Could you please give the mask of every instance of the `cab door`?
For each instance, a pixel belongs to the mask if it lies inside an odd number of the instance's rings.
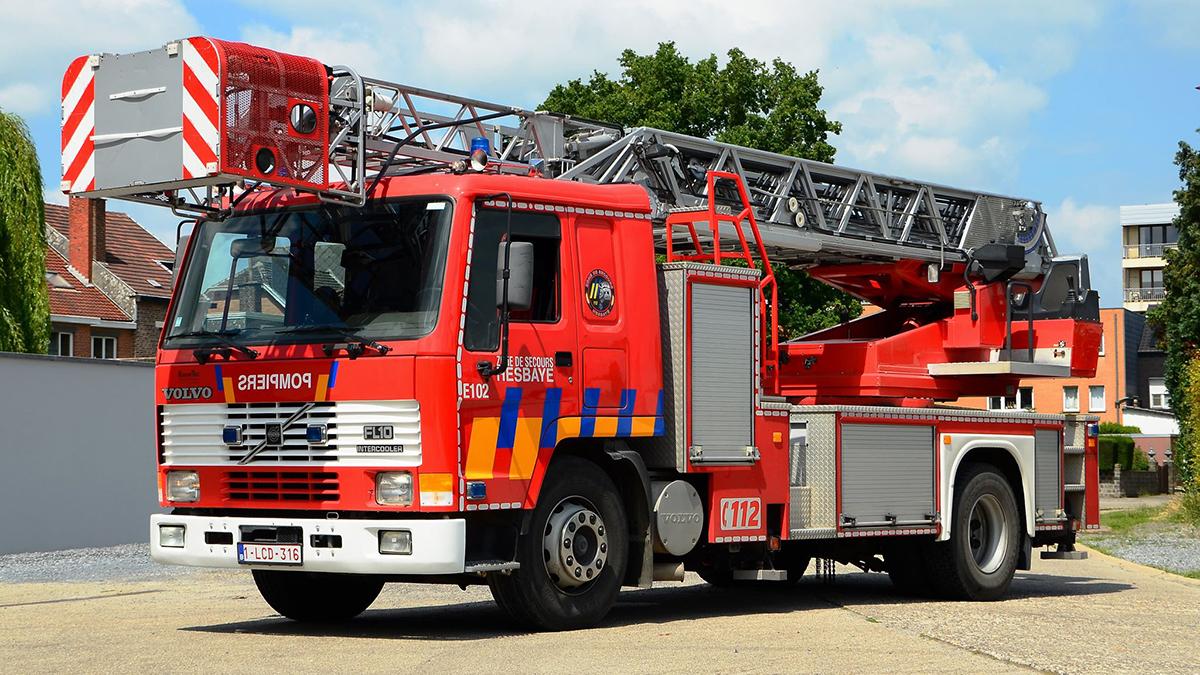
[[[461,417],[464,437],[463,476],[466,481],[484,481],[488,483],[486,501],[506,507],[527,503],[529,482],[539,462],[546,463],[559,436],[558,419],[578,414],[576,335],[571,317],[577,313],[575,294],[565,290],[566,280],[574,278],[574,263],[562,219],[558,214],[512,210],[511,219],[512,241],[534,244],[533,298],[530,309],[511,311],[508,363],[503,371],[485,378],[478,370],[480,361],[496,365],[501,355],[501,325],[497,302],[497,271],[503,262],[501,246],[510,217],[503,206],[496,208],[477,206],[469,264],[463,334]]]

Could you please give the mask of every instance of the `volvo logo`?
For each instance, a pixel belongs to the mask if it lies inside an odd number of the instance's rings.
[[[283,425],[276,423],[265,424],[265,435],[267,445],[274,446],[282,445],[283,437]]]
[[[204,385],[203,387],[173,387],[163,388],[162,392],[165,400],[169,401],[190,400],[204,400],[212,397],[212,388]]]
[[[656,514],[660,522],[675,524],[694,523],[698,523],[702,522],[702,515],[699,513],[660,513]]]

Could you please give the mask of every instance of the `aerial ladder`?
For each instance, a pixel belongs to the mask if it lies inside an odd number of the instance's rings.
[[[659,250],[675,259],[688,246],[720,263],[722,247],[732,247],[746,263],[793,265],[886,311],[779,346],[777,331],[777,297],[764,317],[764,358],[771,391],[805,402],[865,397],[890,402],[946,400],[1014,385],[1021,377],[1087,374],[1087,360],[1073,359],[1068,343],[1087,348],[1094,336],[1076,335],[1077,319],[1098,320],[1098,295],[1091,289],[1086,256],[1059,256],[1039,201],[963,189],[823,163],[645,127],[629,129],[587,119],[505,105],[362,76],[352,68],[211,38],[189,38],[148,53],[79,57],[68,70],[63,89],[63,190],[75,196],[110,197],[170,207],[177,214],[220,219],[254,189],[288,188],[315,193],[329,204],[364,205],[383,178],[486,165],[490,171],[596,184],[629,183],[643,185],[651,200]],[[180,154],[137,164],[144,175],[95,170],[96,165],[111,165],[177,136]],[[166,85],[127,91],[119,72],[135,68],[158,77]],[[182,125],[175,110],[144,105],[174,89],[184,97]],[[836,362],[865,363],[863,372],[842,372]],[[718,227],[739,214],[748,227]],[[902,364],[893,354],[920,354]],[[763,293],[775,292],[772,281],[764,281]]]

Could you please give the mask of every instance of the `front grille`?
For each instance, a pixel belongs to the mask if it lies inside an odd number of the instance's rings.
[[[376,463],[382,460],[395,465],[418,464],[421,456],[420,410],[417,401],[354,401],[320,402],[298,416],[284,431],[279,445],[266,446],[252,458],[250,464],[273,463],[318,463],[341,462]],[[265,438],[267,426],[273,424],[283,425],[307,404],[297,402],[281,403],[173,404],[160,406],[160,443],[163,465],[237,464]],[[363,439],[363,426],[388,425],[393,427],[393,438],[386,443],[395,446],[395,453],[379,452],[379,441]],[[328,439],[322,444],[309,444],[306,439],[306,427],[311,424],[325,425]],[[222,429],[227,426],[237,426],[243,429],[243,443],[236,446],[227,446],[222,440]],[[370,452],[359,452],[359,446],[371,446]]]
[[[339,484],[337,474],[332,472],[290,471],[230,471],[222,477],[222,495],[228,501],[262,502],[266,501],[308,503],[334,502],[339,499]]]

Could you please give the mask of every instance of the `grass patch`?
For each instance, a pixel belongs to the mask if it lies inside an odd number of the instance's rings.
[[[1107,527],[1114,533],[1124,533],[1148,523],[1167,520],[1169,516],[1167,507],[1145,507],[1126,511],[1109,511],[1101,514],[1101,525]]]

